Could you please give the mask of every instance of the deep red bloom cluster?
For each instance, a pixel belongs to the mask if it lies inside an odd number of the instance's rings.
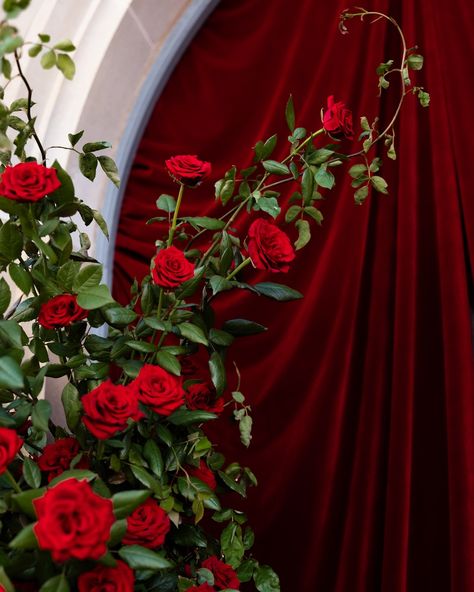
[[[40,312],[38,318],[38,323],[47,329],[53,329],[68,326],[77,321],[82,320],[87,317],[88,311],[79,306],[77,302],[77,296],[72,294],[62,294],[52,298],[41,305]]]
[[[23,202],[36,202],[59,188],[61,184],[58,178],[56,169],[43,166],[33,161],[29,161],[6,167],[1,176],[0,183],[0,195],[12,200]]]

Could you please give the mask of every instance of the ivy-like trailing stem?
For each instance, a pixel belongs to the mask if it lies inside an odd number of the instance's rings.
[[[22,490],[13,476],[8,469],[5,472],[5,474],[11,484],[16,492],[18,493],[22,493]]]
[[[230,280],[235,276],[244,268],[250,263],[251,263],[251,259],[252,258],[248,257],[243,261],[224,279],[229,280]]]
[[[290,159],[298,154],[301,150],[303,148],[311,141],[315,138],[325,132],[324,128],[320,128],[320,129],[315,132],[314,132],[307,138],[293,151],[281,162],[285,163]]]
[[[376,16],[377,18],[374,22],[383,18],[389,21],[396,29],[400,37],[403,50],[399,68],[391,70],[400,74],[401,94],[397,107],[389,123],[385,128],[383,132],[378,135],[371,143],[371,147],[376,143],[386,136],[386,135],[392,128],[399,115],[406,94],[405,91],[405,87],[404,72],[407,55],[407,46],[405,37],[399,25],[396,20],[382,13],[374,11],[367,11],[363,10],[363,12],[353,13],[344,13],[340,16],[342,21],[359,16],[360,16],[362,21],[365,16]],[[366,150],[362,150],[345,156],[347,158],[352,158],[364,154]],[[348,32],[344,26],[344,32]]]
[[[18,51],[15,51],[14,54],[18,72],[27,90],[28,95],[27,98],[27,113],[28,123],[31,127],[32,131],[32,135],[40,151],[43,164],[46,164],[46,152],[38,136],[32,123],[33,119],[31,111],[32,105],[32,97],[33,91],[30,85],[23,72],[21,65],[19,56]]]
[[[172,244],[173,240],[178,218],[178,214],[181,204],[184,192],[184,185],[180,183],[180,187],[179,191],[176,205],[169,234],[167,245],[169,248]]]

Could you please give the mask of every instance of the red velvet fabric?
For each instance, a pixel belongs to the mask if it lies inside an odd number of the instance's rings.
[[[397,162],[386,161],[382,171],[389,183],[390,196],[373,195],[361,208],[353,204],[349,178],[340,169],[336,188],[322,204],[325,220],[309,247],[300,252],[288,276],[248,272],[247,280],[272,280],[290,284],[305,293],[304,301],[281,304],[240,291],[221,296],[217,303],[221,317],[246,317],[271,327],[265,335],[243,339],[232,351],[243,375],[242,389],[253,406],[255,421],[254,439],[248,452],[238,444],[234,428],[225,423],[216,431],[224,452],[253,466],[261,485],[250,493],[247,509],[258,536],[254,555],[280,572],[283,592],[466,592],[474,589],[474,376],[469,298],[474,260],[474,202],[469,182],[472,169],[472,68],[474,5],[468,0],[370,0],[364,7],[388,12],[401,22],[411,45],[418,44],[427,61],[417,80],[432,93],[432,106],[425,111],[409,96],[397,132]],[[125,298],[131,278],[145,274],[160,228],[143,224],[156,213],[154,202],[159,193],[177,193],[162,164],[170,154],[197,154],[213,163],[213,182],[231,165],[248,166],[254,143],[279,130],[281,140],[275,156],[284,155],[286,133],[283,110],[290,91],[294,95],[298,124],[316,130],[328,93],[349,104],[356,117],[378,115],[386,121],[394,106],[395,89],[381,102],[377,99],[375,65],[399,54],[397,38],[382,24],[349,23],[350,35],[340,36],[336,25],[347,1],[223,0],[202,28],[179,63],[155,109],[141,143],[126,192],[116,248],[114,286],[116,297]],[[214,215],[222,211],[214,201],[212,181],[185,195],[185,214]],[[349,142],[340,147],[350,152]]]

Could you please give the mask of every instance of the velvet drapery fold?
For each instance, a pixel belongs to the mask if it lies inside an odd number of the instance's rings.
[[[474,57],[473,4],[466,0],[369,0],[363,7],[385,12],[399,20],[410,46],[418,44],[426,64],[416,81],[432,93],[431,108],[423,110],[410,95],[397,128],[397,161],[385,160],[382,173],[389,183],[390,196],[372,195],[362,207],[354,205],[348,174],[338,169],[337,186],[321,204],[325,223],[313,230],[314,239],[297,257],[288,276],[246,272],[247,279],[286,282],[305,294],[303,301],[280,304],[238,290],[215,299],[220,318],[249,318],[270,327],[266,333],[239,341],[231,354],[243,376],[242,389],[254,410],[254,438],[248,451],[239,444],[235,428],[224,421],[212,431],[230,460],[239,459],[253,468],[260,482],[244,506],[257,533],[255,555],[279,571],[283,592],[467,592],[474,589],[474,370],[470,313],[474,256],[474,202],[469,181],[472,177],[472,81],[468,71]],[[349,21],[350,35],[340,36],[337,15],[348,6],[346,1],[223,0],[200,30],[173,73],[149,121],[126,189],[116,247],[114,287],[116,297],[126,301],[131,280],[146,274],[161,227],[144,223],[156,214],[155,199],[162,193],[177,193],[164,168],[164,159],[176,154],[195,154],[212,162],[214,182],[233,164],[242,168],[251,164],[254,143],[278,131],[280,140],[275,157],[285,155],[284,105],[292,92],[299,125],[314,130],[320,127],[320,111],[331,93],[351,106],[356,123],[362,115],[388,122],[399,94],[396,81],[379,101],[375,68],[382,60],[399,58],[400,46],[397,37],[385,24]],[[185,215],[218,215],[222,210],[214,199],[212,181],[185,194]],[[343,141],[340,151],[351,152],[351,144]]]

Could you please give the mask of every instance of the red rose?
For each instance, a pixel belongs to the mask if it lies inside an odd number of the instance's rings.
[[[42,454],[38,459],[37,463],[39,468],[43,471],[48,473],[48,482],[70,468],[71,461],[79,454],[80,450],[79,442],[73,436],[59,439],[45,447]],[[75,466],[76,469],[87,469],[89,466],[88,458],[83,456]]]
[[[42,304],[39,312],[38,323],[47,329],[53,329],[68,326],[77,321],[82,320],[87,317],[88,311],[80,307],[77,303],[77,296],[70,294],[62,294],[52,298],[48,301]]]
[[[212,572],[214,576],[214,584],[217,588],[222,590],[227,588],[239,590],[240,582],[236,573],[231,566],[221,561],[216,556],[212,556],[202,562],[202,567]]]
[[[127,428],[129,418],[137,422],[143,415],[139,408],[138,400],[135,393],[128,387],[120,385],[114,385],[109,379],[82,397],[82,403],[85,414],[83,421],[89,431],[98,439],[106,439]]]
[[[161,508],[156,500],[149,498],[134,510],[127,519],[127,530],[125,536],[121,542],[126,545],[138,545],[152,549],[162,545],[166,536],[170,529],[170,520],[166,511]]]
[[[115,520],[112,501],[101,497],[95,493],[87,481],[80,481],[71,478],[61,482],[47,491],[44,495],[32,501],[39,521],[34,525],[34,530],[40,549],[49,550],[54,561],[61,562],[74,558],[82,560],[87,559],[97,559],[106,553],[111,528]]]
[[[322,118],[324,130],[334,139],[343,139],[341,138],[353,139],[353,129],[352,112],[347,108],[343,102],[334,102],[334,96],[328,96],[328,109],[324,113]]]
[[[136,379],[130,383],[129,387],[134,393],[138,400],[156,413],[167,417],[184,403],[184,394],[181,378],[171,374],[159,366],[145,364],[141,369]]]
[[[198,479],[207,485],[210,489],[215,490],[217,485],[214,473],[202,459],[200,459],[199,467],[191,466],[187,466],[186,470],[189,475]]]
[[[0,195],[13,200],[24,202],[35,202],[59,188],[61,184],[57,176],[56,168],[48,168],[31,160],[30,162],[20,163],[14,166],[7,166],[1,176],[0,183]]]
[[[197,586],[192,586],[188,588],[187,588],[185,592],[215,592],[215,588],[211,587],[207,582]]]
[[[16,431],[12,429],[0,427],[0,474],[3,474],[7,470],[8,466],[13,460],[23,444],[23,440],[18,435]]]
[[[201,183],[211,172],[211,164],[205,161],[201,161],[196,155],[180,155],[179,156],[175,156],[165,161],[166,166],[171,176],[178,182],[190,187],[193,187]]]
[[[92,570],[81,574],[78,579],[78,588],[79,592],[133,592],[135,579],[133,570],[124,562],[119,559],[114,567],[108,567],[104,565],[99,565]]]
[[[191,410],[204,410],[213,413],[221,413],[224,408],[224,401],[222,397],[218,398],[214,386],[209,383],[195,383],[188,386],[185,396],[186,406]]]
[[[268,270],[274,272],[286,272],[290,269],[288,264],[295,258],[295,252],[288,236],[274,224],[262,218],[257,218],[251,225],[248,232],[248,252],[253,264],[257,269]]]
[[[152,277],[155,284],[161,287],[170,289],[178,287],[184,282],[193,278],[195,266],[186,259],[182,251],[173,246],[171,246],[159,251],[153,260]]]

